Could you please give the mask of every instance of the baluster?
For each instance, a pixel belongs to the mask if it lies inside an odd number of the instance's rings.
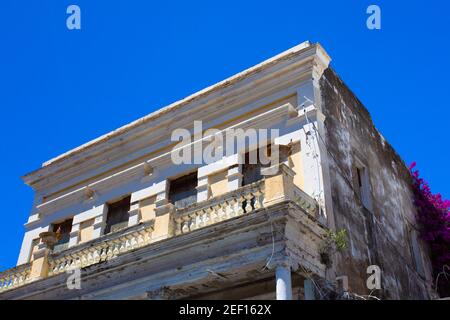
[[[88,250],[82,250],[84,251],[80,252],[81,257],[80,258],[80,267],[83,268],[87,266],[88,264]]]
[[[220,202],[219,207],[220,209],[219,210],[222,218],[222,222],[224,220],[227,220],[229,217],[226,209],[227,205],[225,201],[221,203]]]
[[[175,218],[176,226],[175,231],[175,235],[180,235],[182,232],[182,220],[183,222],[182,218],[178,216],[178,217]]]
[[[103,243],[101,244],[101,248],[100,261],[104,261],[106,260],[108,256],[107,253],[108,249],[108,245]]]
[[[252,193],[249,193],[245,195],[246,203],[245,207],[245,211],[246,213],[250,213],[253,209],[252,204],[251,206],[251,201],[253,197]]]
[[[72,270],[77,268],[77,261],[76,257],[77,255],[75,254],[77,253],[71,255],[71,263],[69,269]]]
[[[120,237],[122,238],[119,238],[120,243],[119,252],[122,253],[126,252],[126,238]]]
[[[15,288],[13,287],[17,286],[17,275],[12,275],[11,278],[12,279],[11,282],[11,288]]]
[[[212,224],[216,223],[220,221],[216,211],[215,211],[213,207],[209,207],[206,209],[209,214],[211,223]]]
[[[234,215],[233,208],[231,202],[233,200],[228,200],[230,201],[225,201],[223,204],[223,206],[225,213],[226,218],[229,219],[233,217]]]
[[[145,241],[144,245],[146,245],[150,243],[151,243],[152,239],[151,234],[152,236],[152,228],[148,227],[149,228],[145,229]]]
[[[18,276],[17,281],[18,279],[17,284],[19,286],[23,285],[24,281],[24,273],[23,271],[19,273]]]
[[[53,260],[53,267],[52,274],[57,274],[59,269],[59,260],[55,260],[54,262]]]
[[[197,213],[195,212],[189,215],[190,219],[189,227],[190,231],[192,231],[196,229],[197,229],[196,218],[197,220]]]
[[[70,269],[71,263],[71,261],[70,256],[65,258],[66,259],[66,263],[64,269],[65,273],[66,272]]]
[[[135,241],[134,240],[135,238],[134,233],[132,233],[128,235],[128,251],[130,251],[134,249],[134,245]]]
[[[200,210],[196,212],[196,227],[199,228],[203,227],[204,226],[202,214],[203,213],[202,210]]]
[[[189,232],[190,231],[189,226],[189,217],[190,216],[186,215],[182,217],[184,222],[182,228],[182,232],[185,233]]]
[[[137,233],[133,233],[130,237],[131,237],[130,241],[131,245],[131,249],[133,249],[137,248],[138,242],[137,243],[137,238],[138,234]]]
[[[60,261],[59,259],[58,268],[56,272],[58,274],[62,272],[64,268],[64,261],[61,257]]]
[[[87,255],[87,260],[88,266],[93,264],[94,262],[94,257],[92,248],[90,248]]]
[[[82,266],[81,259],[81,255],[82,253],[80,251],[75,254],[74,253],[75,268],[77,269],[81,269],[81,264]]]
[[[7,277],[6,275],[6,289],[8,289],[12,287],[12,278],[9,274]]]
[[[254,203],[254,207],[256,210],[261,208],[262,206],[261,199],[260,199],[262,194],[260,190],[258,188],[257,190],[254,194],[255,198]]]
[[[128,252],[130,250],[131,246],[130,240],[128,235],[126,236],[125,237],[123,241],[124,247],[124,251],[122,252]]]
[[[243,196],[239,196],[237,199],[238,205],[237,214],[240,215],[244,214],[243,204],[244,200],[245,200]]]
[[[141,231],[139,232],[138,241],[138,247],[141,247],[145,245],[145,235],[146,235],[145,231]],[[180,234],[181,232],[181,226],[180,228]]]
[[[114,244],[110,242],[108,243],[107,244],[107,259],[111,259],[114,255],[113,251],[114,249]]]
[[[216,214],[217,218],[217,222],[219,222],[223,220],[223,213],[221,209],[220,205],[217,205],[217,204],[213,206],[213,209]]]
[[[94,260],[93,258],[95,264],[100,262],[101,257],[100,255],[101,249],[102,248],[97,246],[94,250],[93,255]]]
[[[231,201],[230,199],[230,205],[232,209],[233,213],[233,217],[235,217],[239,215],[239,210],[241,206],[238,200],[234,198],[233,197]]]
[[[113,255],[115,256],[119,254],[120,252],[119,250],[120,246],[120,242],[117,241],[119,240],[115,240],[114,243]]]
[[[66,261],[62,258],[60,263],[59,266],[59,267],[57,272],[60,273],[64,271]]]
[[[203,209],[202,208],[201,213],[203,224],[203,226],[207,226],[211,224],[211,219],[209,218],[209,214],[207,210]]]
[[[7,290],[9,286],[9,277],[7,276],[6,275],[3,279],[2,290]]]

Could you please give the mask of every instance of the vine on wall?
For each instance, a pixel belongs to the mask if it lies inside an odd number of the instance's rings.
[[[413,162],[410,166],[409,169],[413,177],[413,182],[414,202],[417,209],[417,221],[420,227],[420,234],[423,240],[428,243],[433,270],[433,275],[436,282],[436,288],[441,296],[450,296],[450,200],[444,200],[440,193],[434,194],[432,193],[428,183],[424,179],[419,176],[419,171],[414,169],[417,163]]]

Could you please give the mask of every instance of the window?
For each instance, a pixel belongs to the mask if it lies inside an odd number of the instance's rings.
[[[71,218],[60,223],[56,223],[52,225],[52,231],[56,233],[57,235],[57,242],[54,247],[52,251],[57,252],[62,251],[68,248],[69,243],[70,239],[70,231],[71,233],[73,219]]]
[[[354,172],[355,178],[354,176],[356,186],[355,187],[356,191],[363,206],[367,209],[371,211],[372,210],[371,201],[371,195],[369,181],[368,171],[366,167],[360,164],[355,167]]]
[[[171,181],[170,180],[169,201],[177,208],[182,208],[187,206],[197,201],[197,186],[198,182],[197,175],[197,171],[194,172]]]
[[[263,177],[261,173],[261,169],[265,167],[269,167],[271,163],[262,164],[260,152],[265,152],[266,157],[271,157],[271,150],[269,145],[266,150],[255,150],[245,153],[245,161],[242,167],[242,171],[243,177],[242,184],[243,186],[251,184],[262,179]],[[252,152],[254,154],[251,156]],[[256,155],[256,160],[255,158]]]
[[[127,196],[127,197],[115,202],[108,205],[108,210],[105,230],[105,234],[117,231],[124,228],[128,226],[129,215],[131,196]]]

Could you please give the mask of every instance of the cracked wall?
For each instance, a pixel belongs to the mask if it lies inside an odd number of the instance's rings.
[[[324,73],[320,81],[322,100],[322,111],[326,117],[325,125],[334,217],[337,229],[346,228],[349,235],[348,247],[341,253],[336,254],[335,264],[337,276],[344,275],[348,276],[350,290],[358,294],[369,294],[366,284],[367,275],[366,268],[372,264],[380,265],[382,272],[382,288],[371,293],[386,299],[425,299],[430,297],[430,265],[425,245],[421,242],[422,256],[426,270],[421,274],[416,268],[410,245],[410,230],[416,228],[414,217],[415,213],[410,186],[411,178],[407,167],[395,151],[376,129],[367,110],[336,74],[332,69],[328,68]],[[368,184],[371,201],[371,208],[367,209],[363,206],[357,187],[356,166],[362,165],[368,169]]]

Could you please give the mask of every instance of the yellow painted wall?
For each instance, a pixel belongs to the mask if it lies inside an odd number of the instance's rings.
[[[153,220],[155,217],[155,213],[154,208],[155,210],[155,204],[156,196],[153,196],[140,201],[139,205],[140,209],[140,222],[144,222],[146,221]]]
[[[228,192],[228,181],[227,174],[228,172],[229,171],[225,170],[208,176],[208,182],[210,189],[210,197],[214,197]]]
[[[303,189],[304,185],[304,181],[303,164],[300,150],[301,147],[299,142],[294,144],[291,147],[291,154],[289,157],[289,165],[292,170],[296,173],[294,177],[294,184],[300,188]]]
[[[33,239],[31,248],[29,260],[30,262],[33,261],[33,256],[36,251],[37,251],[40,239],[38,238],[34,239]]]
[[[82,222],[80,224],[79,243],[81,243],[89,241],[93,239],[94,223],[94,219],[90,219]]]

